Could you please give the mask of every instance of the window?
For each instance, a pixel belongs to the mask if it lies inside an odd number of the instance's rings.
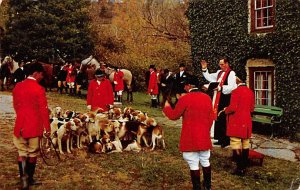
[[[268,32],[273,31],[275,24],[275,0],[251,0],[251,32]]]
[[[255,103],[258,105],[266,105],[270,106],[274,105],[274,67],[264,67],[260,68],[259,67],[255,68],[249,68],[250,73],[250,88],[254,90],[255,96]]]

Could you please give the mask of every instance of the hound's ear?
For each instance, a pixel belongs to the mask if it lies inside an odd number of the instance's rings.
[[[71,129],[71,122],[70,121],[66,123],[66,127],[67,129]]]
[[[77,118],[75,118],[73,119],[76,125],[80,124],[81,122],[81,120]]]
[[[86,122],[88,122],[88,119],[87,121],[88,117],[89,116],[83,115],[81,119],[81,121]]]

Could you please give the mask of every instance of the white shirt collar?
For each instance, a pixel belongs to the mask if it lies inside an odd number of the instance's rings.
[[[192,90],[196,90],[199,89],[195,87],[190,89],[189,90],[190,93]]]
[[[185,71],[180,71],[180,76],[182,76],[184,72]]]
[[[29,76],[26,78],[33,80],[37,80],[33,77]]]

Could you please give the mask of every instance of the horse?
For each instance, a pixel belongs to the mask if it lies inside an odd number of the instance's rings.
[[[95,67],[95,69],[99,69],[101,65],[100,64],[92,55],[86,59],[82,60],[81,65],[81,66],[94,65]]]
[[[45,89],[47,91],[49,87],[50,92],[51,90],[52,92],[52,87],[54,87],[56,83],[55,74],[55,69],[52,63],[47,63],[40,61],[36,61],[36,62],[41,64],[42,65],[44,70],[43,74],[43,78],[40,82],[40,83]],[[28,71],[29,66],[35,62],[29,62],[24,65],[24,69],[27,74]]]
[[[43,68],[44,68],[44,72],[43,74],[44,76],[41,82],[40,82],[41,84],[45,89],[47,91],[48,87],[51,92],[52,90],[52,86],[53,88],[56,84],[56,82],[55,75],[54,70],[55,72],[53,64],[49,63],[45,63],[45,62],[38,61],[38,63],[42,64]]]
[[[86,73],[86,67],[89,65],[96,70],[96,69],[100,69],[104,71],[108,76],[109,80],[113,83],[114,69],[111,68],[104,65],[105,64],[100,64],[91,54],[91,56],[81,62],[81,65],[80,70],[85,73]],[[132,83],[133,82],[132,79],[133,77],[131,71],[130,71],[126,69],[122,69],[120,70],[124,73],[124,77],[123,80],[125,84],[125,90],[127,93],[127,101],[131,102],[133,101],[133,97],[132,90],[133,92]]]
[[[9,90],[9,87],[12,83],[13,85],[13,78],[14,80],[13,74],[15,71],[15,70],[19,68],[18,63],[15,61],[14,61],[12,57],[8,56],[6,56],[1,64],[1,61],[0,64],[0,80],[1,90],[4,91],[4,85],[6,85],[6,89]]]

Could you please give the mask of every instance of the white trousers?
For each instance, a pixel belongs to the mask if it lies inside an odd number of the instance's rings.
[[[202,167],[206,167],[210,166],[209,157],[210,159],[210,150],[206,150],[208,151],[189,152],[183,152],[183,157],[184,159],[188,164],[190,168],[190,170],[199,170],[199,161]]]

